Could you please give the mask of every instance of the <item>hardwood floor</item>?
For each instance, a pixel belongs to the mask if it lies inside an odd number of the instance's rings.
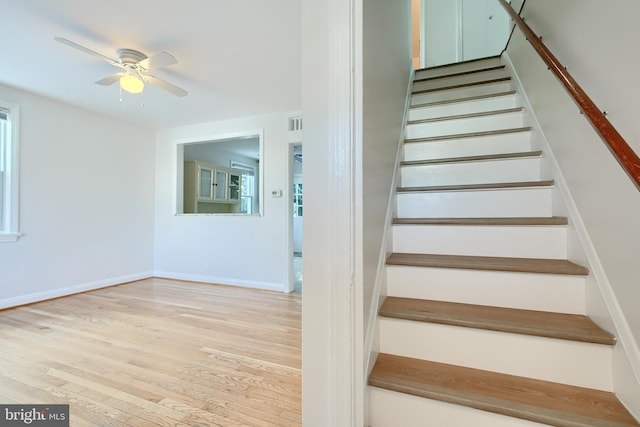
[[[614,393],[487,371],[388,354],[380,354],[370,377],[369,384],[377,387],[456,404],[523,419],[551,426],[572,427],[634,427],[640,425],[620,402]]]
[[[70,404],[71,426],[301,426],[301,295],[193,283],[154,278],[7,310],[0,311],[0,403],[55,403]]]

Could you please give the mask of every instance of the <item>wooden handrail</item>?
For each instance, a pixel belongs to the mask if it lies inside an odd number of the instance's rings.
[[[526,38],[550,69],[557,77],[585,115],[606,144],[617,160],[635,184],[640,191],[640,159],[637,155],[603,113],[588,96],[584,91],[533,31],[515,11],[506,0],[498,0],[521,30]]]

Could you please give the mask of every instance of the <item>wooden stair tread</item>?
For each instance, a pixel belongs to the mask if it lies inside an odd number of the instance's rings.
[[[431,118],[415,120],[408,121],[407,124],[410,125],[430,123],[469,118],[480,117],[486,117],[496,115],[505,114],[524,111],[524,107],[514,107],[514,108],[486,111],[471,113],[461,114]]]
[[[381,388],[460,405],[555,426],[566,427],[627,427],[640,425],[617,399],[613,393],[486,371],[381,353],[377,360],[369,379],[369,385]]]
[[[614,336],[596,325],[588,316],[538,311],[449,302],[395,297],[387,297],[380,310],[380,315],[385,317],[489,330],[592,343],[610,345],[614,345],[616,341]]]
[[[498,65],[496,66],[488,67],[484,68],[480,68],[466,71],[456,72],[448,74],[436,76],[417,79],[414,80],[414,83],[419,82],[431,81],[446,78],[457,77],[467,75],[475,74],[492,71],[503,70],[506,68],[505,65]]]
[[[553,180],[546,180],[542,181],[513,182],[499,183],[473,184],[455,185],[433,186],[407,187],[398,187],[396,191],[402,193],[411,192],[434,192],[457,191],[491,190],[524,188],[537,187],[548,187],[553,186],[554,182]]]
[[[504,153],[497,154],[481,155],[460,157],[431,159],[421,160],[403,161],[399,164],[402,166],[425,165],[433,164],[450,163],[472,162],[498,160],[535,157],[539,157],[542,155],[542,151],[530,151],[528,152]]]
[[[510,90],[512,91],[498,92],[494,93],[461,98],[443,100],[411,105],[409,109],[417,109],[434,106],[465,102],[497,97],[508,96],[517,94],[515,90]]]
[[[501,58],[501,54],[492,56],[461,61],[458,62],[433,66],[422,68],[415,70],[416,73],[446,68],[463,64],[468,64],[476,62],[480,62],[493,59],[499,60]]]
[[[442,135],[431,137],[413,138],[404,140],[405,143],[410,143],[429,142],[446,140],[479,137],[525,132],[531,131],[531,127],[521,127],[519,128],[512,128],[495,130],[474,132],[446,135]]]
[[[499,78],[485,80],[474,82],[463,83],[452,85],[434,88],[420,90],[411,92],[413,96],[414,95],[450,90],[476,86],[486,85],[494,83],[499,83],[509,81],[511,81],[511,77],[503,77]]]
[[[392,253],[387,259],[387,265],[399,265],[421,267],[465,269],[537,273],[544,274],[587,275],[589,269],[567,260],[553,259],[494,257],[459,255],[425,254],[405,253]]]
[[[395,218],[392,224],[403,225],[401,224],[412,225],[482,225],[511,226],[520,225],[525,226],[548,225],[567,225],[569,220],[565,217],[557,217],[516,217],[494,218]]]

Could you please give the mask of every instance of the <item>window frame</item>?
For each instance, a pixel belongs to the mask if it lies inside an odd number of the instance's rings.
[[[2,182],[3,189],[0,193],[2,200],[0,216],[0,243],[17,241],[20,236],[19,226],[19,147],[20,109],[18,105],[0,99],[0,109],[8,114],[4,144],[0,144],[0,148],[3,152],[0,159],[4,159],[4,178]]]
[[[257,191],[255,183],[256,181],[256,169],[255,167],[231,160],[230,163],[230,168],[241,171],[241,186],[244,176],[251,176],[253,179],[253,184],[251,194],[247,195],[243,192],[241,192],[241,207],[242,205],[242,199],[249,199],[248,205],[252,211],[246,214],[252,215],[254,214],[253,209]]]
[[[302,181],[294,181],[292,192],[293,196],[293,217],[303,217],[303,185]]]

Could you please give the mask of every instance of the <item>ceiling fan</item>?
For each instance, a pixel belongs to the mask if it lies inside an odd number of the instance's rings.
[[[131,93],[138,93],[142,92],[146,82],[159,87],[177,96],[182,97],[186,96],[188,92],[181,88],[151,74],[150,71],[177,63],[176,58],[169,53],[164,51],[149,57],[138,51],[131,49],[118,49],[118,59],[113,59],[78,44],[62,37],[54,37],[55,40],[59,42],[81,51],[97,57],[114,66],[123,70],[95,82],[97,84],[107,86],[119,82],[121,88]]]

